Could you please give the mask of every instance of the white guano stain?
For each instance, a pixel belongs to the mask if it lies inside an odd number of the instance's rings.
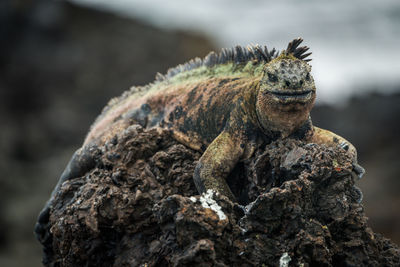
[[[208,192],[202,194],[199,200],[200,200],[201,203],[203,208],[208,208],[216,212],[220,220],[223,220],[228,219],[222,210],[222,209],[213,198],[212,198],[215,192],[212,190],[210,189],[206,191]]]
[[[288,267],[289,265],[290,260],[291,262],[291,257],[289,256],[287,252],[286,252],[284,253],[283,253],[279,261],[279,267]]]

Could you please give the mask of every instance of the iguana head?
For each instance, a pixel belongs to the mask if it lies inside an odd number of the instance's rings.
[[[300,109],[313,103],[315,99],[315,87],[314,80],[311,74],[311,66],[304,61],[296,58],[290,55],[282,55],[277,58],[265,66],[264,73],[260,83],[260,97],[265,98],[279,109],[291,109],[296,108]]]
[[[311,67],[305,60],[298,58],[292,53],[284,51],[281,55],[265,65],[263,76],[260,81],[256,105],[257,117],[263,128],[278,131],[287,136],[300,127],[308,120],[310,111],[314,105],[316,93],[316,89],[314,80],[311,74]]]

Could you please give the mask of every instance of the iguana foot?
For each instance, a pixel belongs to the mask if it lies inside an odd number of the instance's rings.
[[[34,231],[37,239],[44,245],[48,242],[50,238],[50,234],[47,230],[49,227],[49,223],[50,209],[49,205],[46,204],[46,205],[40,213],[37,220]]]

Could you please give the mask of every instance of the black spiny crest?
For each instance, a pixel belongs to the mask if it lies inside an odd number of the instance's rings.
[[[162,81],[170,78],[182,72],[194,69],[202,66],[211,67],[220,64],[233,63],[237,65],[251,61],[255,61],[259,63],[268,63],[279,55],[279,53],[274,47],[270,52],[266,46],[254,45],[250,45],[246,47],[238,46],[231,48],[223,48],[220,53],[210,52],[204,59],[196,58],[185,63],[169,69],[165,75],[158,73],[156,76],[156,81]],[[303,38],[296,38],[288,44],[287,49],[281,52],[283,53],[290,54],[299,59],[306,61],[310,61],[312,59],[305,59],[312,53],[304,53],[310,49],[307,46],[299,47],[299,44],[303,42]]]
[[[304,52],[307,52],[309,49],[309,47],[305,46],[299,47],[299,46],[303,41],[303,39],[299,37],[291,41],[288,45],[286,49],[282,53],[288,54],[292,54],[293,56],[297,58],[309,62],[307,61],[311,61],[311,59],[305,59],[312,54],[311,52],[307,53]]]

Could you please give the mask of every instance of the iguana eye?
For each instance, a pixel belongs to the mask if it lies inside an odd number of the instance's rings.
[[[307,73],[305,78],[308,82],[310,79],[310,73]]]
[[[277,76],[276,75],[271,73],[267,73],[269,81],[272,82],[277,82],[278,80]]]

